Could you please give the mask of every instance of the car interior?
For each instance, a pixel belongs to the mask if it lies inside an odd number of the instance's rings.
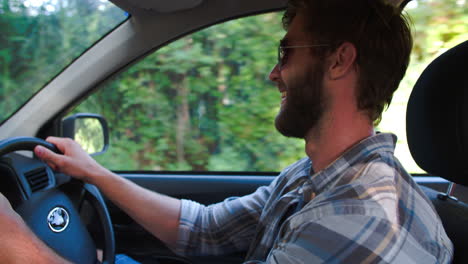
[[[20,108],[0,125],[0,170],[3,175],[0,182],[0,192],[8,198],[14,208],[37,235],[58,253],[76,263],[99,263],[96,250],[103,250],[102,263],[114,263],[116,254],[127,254],[143,263],[242,263],[245,254],[241,253],[225,256],[197,256],[188,258],[177,256],[160,241],[142,228],[116,206],[102,196],[96,187],[74,180],[70,176],[54,171],[30,152],[38,144],[57,152],[57,148],[44,140],[49,136],[78,137],[77,130],[81,123],[96,122],[102,136],[97,145],[88,146],[92,152],[104,152],[113,143],[109,141],[110,124],[98,114],[82,113],[66,118],[74,107],[98,90],[100,86],[152,53],[189,34],[237,18],[283,10],[286,0],[242,0],[230,1],[208,0],[112,0],[111,2],[126,12],[129,17],[74,60],[36,93]],[[468,67],[468,40],[444,52],[426,68],[417,81],[411,93],[406,114],[406,129],[409,149],[417,165],[425,171],[423,175],[415,174],[415,180],[434,205],[455,248],[453,263],[468,263],[468,252],[464,252],[464,245],[468,245],[468,159],[468,123],[465,119],[468,111],[468,77],[465,72]],[[233,196],[240,196],[252,193],[259,187],[270,183],[278,173],[272,172],[117,170],[118,174],[144,187],[173,197],[193,200],[203,204],[212,204]],[[405,0],[400,5],[404,8],[411,0]]]

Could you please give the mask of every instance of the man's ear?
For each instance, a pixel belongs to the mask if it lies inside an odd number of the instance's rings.
[[[337,80],[343,77],[353,70],[353,66],[356,60],[357,52],[355,47],[353,43],[347,42],[343,42],[337,49],[334,53],[329,56],[329,61],[328,74],[331,80]]]

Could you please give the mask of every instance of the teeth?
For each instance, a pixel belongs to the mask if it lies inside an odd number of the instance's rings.
[[[284,91],[282,92],[281,93],[281,97],[284,98],[286,97],[287,93],[288,92]]]

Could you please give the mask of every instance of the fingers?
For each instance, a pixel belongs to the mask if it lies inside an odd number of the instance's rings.
[[[100,168],[100,165],[94,160],[83,150],[79,144],[70,138],[49,137],[45,140],[55,145],[63,154],[58,154],[42,146],[36,146],[34,150],[35,154],[42,160],[48,164],[54,171],[58,171],[79,179],[85,180],[90,177],[90,172],[95,171]]]
[[[34,150],[35,154],[42,160],[48,164],[53,170],[57,171],[61,171],[65,163],[68,158],[67,156],[70,151],[73,147],[73,144],[76,144],[72,139],[68,138],[53,137],[49,137],[45,140],[55,145],[64,155],[54,153],[54,152],[42,146],[36,146]]]
[[[57,154],[46,148],[38,145],[34,148],[34,152],[40,159],[44,161],[54,170],[60,169],[58,165],[62,163],[61,161],[64,157],[64,156]]]
[[[48,137],[46,140],[46,141],[55,145],[62,153],[66,153],[68,151],[65,151],[69,148],[71,144],[75,143],[72,139],[68,138],[52,137]]]

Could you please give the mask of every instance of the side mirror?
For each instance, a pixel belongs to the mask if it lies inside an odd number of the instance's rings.
[[[78,142],[86,152],[92,156],[102,154],[107,150],[109,143],[109,134],[107,122],[104,117],[96,114],[84,113],[79,113],[65,118],[62,122],[62,136],[71,138]]]

